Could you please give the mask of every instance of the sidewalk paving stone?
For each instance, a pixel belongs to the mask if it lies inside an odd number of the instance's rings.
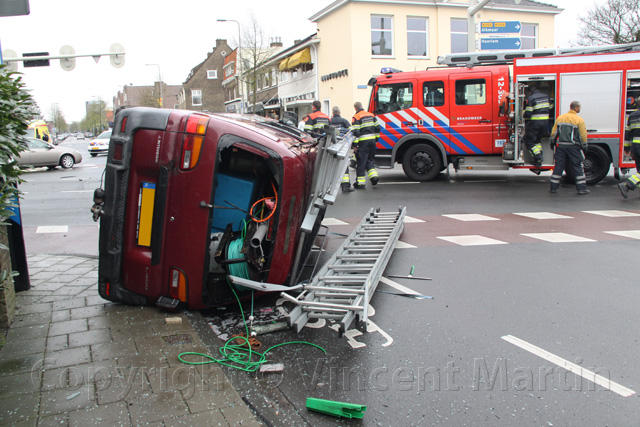
[[[0,425],[31,426],[72,426],[107,425],[167,427],[182,425],[261,426],[218,365],[189,365],[180,361],[178,355],[187,351],[209,354],[210,350],[203,344],[190,319],[193,314],[163,312],[153,307],[130,306],[108,302],[97,293],[98,259],[73,256],[28,255],[32,289],[16,294],[17,312],[0,353]],[[167,317],[182,319],[177,323],[167,324]]]

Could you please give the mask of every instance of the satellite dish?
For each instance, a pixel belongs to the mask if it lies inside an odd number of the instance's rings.
[[[71,71],[75,68],[75,64],[76,60],[75,58],[60,58],[60,65],[62,69],[67,71]],[[65,45],[60,48],[60,55],[75,55],[75,51],[74,48],[68,45]]]
[[[17,58],[17,54],[15,51],[8,49],[2,51],[3,63],[6,64],[6,70],[14,72],[17,71],[17,61],[6,62],[3,58]]]
[[[121,44],[115,43],[110,46],[110,53],[121,53],[118,55],[111,55],[110,57],[111,65],[116,68],[120,68],[125,65],[124,48]]]

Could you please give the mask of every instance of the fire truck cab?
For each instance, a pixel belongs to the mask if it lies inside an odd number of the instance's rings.
[[[376,161],[378,167],[391,167],[400,162],[405,173],[411,180],[430,181],[451,164],[457,170],[469,170],[522,168],[539,169],[531,163],[531,156],[523,143],[525,124],[523,114],[527,87],[534,85],[549,96],[552,105],[548,126],[549,134],[557,116],[568,111],[570,102],[576,100],[582,103],[582,114],[589,132],[589,147],[585,155],[585,172],[588,184],[594,184],[606,177],[613,163],[616,176],[635,166],[624,147],[624,133],[627,115],[633,110],[633,103],[640,91],[640,43],[602,48],[551,50],[507,51],[493,54],[481,53],[452,54],[438,60],[446,66],[413,72],[403,72],[390,68],[382,68],[382,74],[368,81],[372,89],[368,110],[377,116],[381,126],[381,135],[377,144]],[[554,154],[547,136],[541,140],[543,152],[542,170],[551,170],[554,164]]]

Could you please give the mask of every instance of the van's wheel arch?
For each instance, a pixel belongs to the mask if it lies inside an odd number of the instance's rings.
[[[407,177],[415,181],[432,181],[443,169],[443,160],[438,150],[431,145],[423,143],[417,143],[407,148],[403,155],[402,162],[403,170]]]

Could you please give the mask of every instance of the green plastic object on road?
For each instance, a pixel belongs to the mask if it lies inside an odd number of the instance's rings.
[[[362,419],[367,407],[363,405],[354,404],[313,398],[307,398],[306,405],[307,409],[318,412],[339,417],[352,418]]]

